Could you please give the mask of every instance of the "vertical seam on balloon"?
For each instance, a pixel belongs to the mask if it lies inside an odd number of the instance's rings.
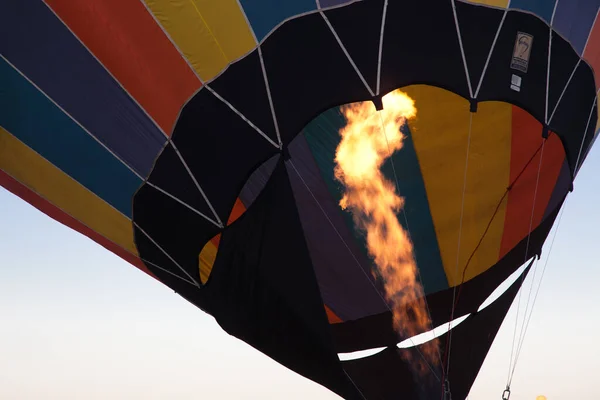
[[[124,247],[120,244],[109,238],[84,222],[74,216],[54,203],[34,189],[11,174],[4,170],[1,171],[34,195],[38,197],[52,207],[66,215],[74,221],[80,224],[119,249],[135,258],[136,258],[143,262],[147,262],[161,269],[165,270],[153,263],[147,261],[140,257],[140,255],[135,253]],[[60,219],[49,216],[48,214],[40,210],[42,212],[51,218],[76,231],[80,234],[86,236],[84,233],[75,228],[68,225]],[[129,221],[132,221],[128,216],[122,215]],[[91,238],[90,239],[99,244],[95,239]],[[89,190],[82,185],[88,192]],[[172,272],[164,270],[167,272],[172,273]],[[153,275],[151,271],[147,271],[149,272]],[[95,194],[90,191],[90,193]],[[103,201],[105,200],[99,198]]]
[[[249,29],[254,39],[258,53],[261,66],[262,73],[269,104],[274,126],[278,141],[278,147],[281,149],[283,146],[279,126],[274,107],[270,85],[268,79],[261,46],[263,42],[259,42],[254,31],[254,29],[251,25],[244,8],[240,2],[240,0],[236,0],[239,8],[243,15]]]
[[[372,96],[376,95],[374,93],[366,81],[363,75],[360,71],[352,58],[348,52],[340,38],[327,17],[323,11],[319,9],[319,12],[329,28],[346,57],[355,71],[366,88],[371,95]]]
[[[121,88],[127,95],[142,111],[164,136],[167,142],[170,142],[170,137],[164,130],[150,115],[147,111],[137,100],[121,83],[112,73],[91,50],[75,33],[45,0],[42,0],[44,4],[65,27],[76,40],[78,40],[82,47],[84,48]],[[143,182],[148,184],[167,196],[185,206],[218,227],[222,228],[222,223],[218,223],[213,220],[182,200],[154,184],[148,181],[149,177],[145,179],[138,175]],[[201,193],[204,197],[210,208],[213,210],[212,205],[199,186]],[[216,39],[209,27],[209,31],[225,57],[226,57]],[[190,0],[193,4],[204,23],[208,26],[197,9],[193,0]],[[218,220],[218,216],[215,212],[215,216]],[[163,150],[165,144],[163,141]],[[247,119],[246,121],[252,125]]]
[[[133,168],[130,164],[126,162],[121,158],[112,150],[105,144],[94,135],[61,106],[36,84],[13,64],[6,58],[0,52],[0,58],[2,59],[24,78],[41,93],[55,106],[61,111],[98,143],[119,161],[124,165],[139,178],[143,181],[144,179],[140,173]]]
[[[150,15],[166,36],[174,47],[179,53],[188,66],[200,82],[202,86],[197,92],[204,87],[208,89],[218,98],[222,101],[239,116],[243,114],[236,110],[231,104],[227,102],[212,89],[208,85],[200,76],[191,63],[183,53],[176,43],[157,18],[144,0],[140,0]],[[220,225],[219,227],[223,228],[224,226],[220,218],[194,175],[180,152],[179,152],[174,143],[171,136],[167,136],[167,143],[171,144],[175,150],[181,162],[203,197]],[[194,95],[180,108],[180,113],[187,104],[195,95]],[[244,121],[249,122],[248,118],[242,117]],[[250,125],[256,129],[255,125]],[[231,63],[224,68],[225,70]],[[147,182],[146,178],[143,182]],[[261,133],[260,129],[258,132]],[[157,158],[161,155],[159,154]]]
[[[184,279],[159,266],[144,259],[137,254],[124,247],[120,244],[109,238],[78,218],[59,206],[30,186],[20,180],[9,172],[2,170],[3,172],[36,196],[46,202],[51,206],[70,217],[75,221],[128,254],[138,259],[143,262],[146,262],[160,269],[170,273],[182,279]],[[69,175],[56,166],[52,164],[54,168],[55,168],[92,195],[94,196],[131,222],[131,218],[124,214],[109,203],[104,199],[96,194]],[[17,138],[4,128],[3,129],[18,140],[25,146],[35,153],[41,158],[49,163],[51,163],[41,155]],[[86,235],[75,228],[71,228],[83,235]]]
[[[378,57],[377,71],[376,94],[379,95],[380,93],[380,89],[381,67],[382,60],[383,44],[384,38],[385,26],[387,15],[388,0],[384,0],[381,23],[380,32],[379,42]]]
[[[0,54],[1,57],[16,71],[22,76],[41,93],[82,129],[86,133],[94,139],[105,149],[119,161],[123,164],[141,180],[141,184],[146,182],[150,184],[147,177],[145,178],[121,158],[105,144],[101,141],[86,128],[69,113],[59,105],[46,93],[13,64],[2,55]],[[213,223],[215,222],[180,199],[155,185],[150,185],[189,208],[208,220]],[[109,74],[114,80],[120,84],[108,70],[70,29],[69,30],[71,33],[98,62]],[[163,147],[170,139],[162,129],[150,118],[155,125],[163,134],[167,140],[163,143]],[[64,23],[52,9],[50,9],[59,20],[64,24]],[[135,101],[131,95],[121,86],[127,95]],[[138,104],[138,105],[145,113],[145,110]],[[49,8],[49,7],[44,0],[44,4]],[[69,176],[71,176],[63,171],[62,172]]]
[[[597,105],[597,99],[598,101],[597,95],[594,99],[588,118],[583,138],[582,139],[577,159],[575,165],[574,169],[574,173],[577,174],[577,168],[578,168],[581,155],[583,148],[584,143],[587,136],[587,133],[589,129],[589,126],[594,109]]]
[[[170,35],[164,28],[160,22],[148,7],[144,0],[140,0],[143,4],[148,12],[152,17],[157,25],[161,28],[163,32],[180,54],[202,85],[211,91],[217,98],[223,102],[262,136],[265,137],[271,144],[275,143],[267,136],[247,118],[232,105],[221,96],[217,94],[215,90],[209,87],[209,84],[202,79],[199,74],[191,64],[191,63],[186,57]],[[232,64],[230,61],[223,69],[224,70]],[[171,138],[168,136],[169,142],[171,142]],[[243,56],[235,60],[240,60]],[[275,144],[275,147],[279,148],[279,146]]]
[[[113,74],[91,50],[71,29],[50,6],[45,2],[48,0],[42,0],[45,4],[62,24],[68,29],[72,36],[76,38],[80,43],[88,52],[103,68],[128,96],[143,112],[149,119],[157,128],[163,135],[168,136],[164,130],[154,119],[149,113],[138,101],[121,83]]]
[[[600,7],[599,7],[596,12],[596,14],[594,20],[592,24],[584,45],[584,47],[581,54],[580,59],[584,57],[585,52],[595,25],[598,19],[598,16],[600,12]]]
[[[137,222],[133,221],[133,224],[165,255],[188,277],[192,282],[188,281],[182,277],[179,277],[183,280],[199,288],[200,284],[184,269],[179,265],[175,259],[174,259],[143,229]]]
[[[278,121],[276,115],[269,82],[262,52],[261,45],[259,45],[258,48],[259,59],[260,61],[263,78],[265,85],[266,90],[273,122],[277,137],[278,141],[278,148],[282,149],[283,146],[279,126]]]
[[[547,71],[546,83],[545,106],[545,117],[544,121],[547,126],[549,124],[548,115],[549,88],[550,82],[551,60],[552,40],[554,31],[553,26],[555,16],[558,5],[560,0],[556,0],[553,10],[549,26],[549,35],[548,48]]]
[[[202,14],[199,10],[194,0],[189,0],[202,21],[207,28],[209,32],[220,51],[226,63],[230,61],[225,53],[216,37],[212,31],[209,25],[204,18]]]
[[[142,111],[164,136],[167,143],[171,142],[171,138],[156,122],[139,102],[131,94],[102,62],[80,38],[73,31],[54,10],[50,5],[46,3],[46,0],[42,0],[44,4],[65,27],[71,34],[96,61],[102,67],[127,95]],[[222,228],[222,222],[217,223],[213,220],[182,200],[161,188],[153,184],[148,181],[149,175],[145,180],[141,175],[137,175],[143,182],[148,184],[162,193],[185,206],[210,222]],[[213,212],[214,210],[210,202],[200,187],[198,186],[202,195],[204,196],[206,201]],[[196,8],[196,10],[202,19],[202,16]],[[163,141],[163,150],[166,143]],[[218,216],[215,212],[215,217],[218,219]],[[163,33],[166,33],[163,28]],[[170,42],[174,45],[173,41]],[[193,0],[189,0],[191,1],[193,4]],[[216,40],[213,34],[213,38]],[[91,135],[88,131],[87,133]],[[202,80],[200,80],[201,84]],[[208,25],[204,22],[208,26]]]
[[[547,126],[549,123],[548,116],[549,94],[550,79],[551,65],[552,41],[553,29],[550,25],[549,34],[548,48],[547,69],[546,83],[545,104],[545,117],[544,121]]]
[[[2,169],[2,171],[21,185],[38,197],[46,202],[53,207],[67,215],[72,219],[120,249],[125,252],[145,263],[151,264],[155,267],[173,275],[183,280],[188,283],[194,284],[175,274],[170,271],[144,259],[138,254],[132,252],[120,244],[109,238],[84,222],[77,218],[66,210],[62,208],[22,181],[10,173]],[[43,156],[12,134],[6,129],[2,127],[6,132],[12,136],[26,147],[36,154],[42,159],[47,162],[75,183],[82,187],[86,191],[114,210],[130,222],[133,222],[131,218],[119,210],[109,203],[103,198],[99,196],[80,182],[52,163]],[[154,241],[144,232],[145,235],[149,237],[150,240]]]
[[[188,59],[183,52],[175,42],[171,36],[157,18],[149,7],[145,0],[139,0],[153,19],[157,25],[163,32],[166,38],[170,41],[172,45],[177,51],[197,78],[203,86],[204,82]]]
[[[224,227],[223,223],[218,214],[214,208],[208,197],[204,191],[189,167],[183,156],[178,149],[172,140],[170,143],[184,167],[193,181],[201,195],[202,196],[217,220],[219,229]]]
[[[14,138],[20,143],[38,156],[38,157],[46,162],[77,184],[96,197],[115,211],[121,215],[131,221],[131,218],[118,209],[113,205],[97,194],[90,189],[82,183],[60,168],[53,163],[37,151],[31,147],[9,131],[9,130],[0,125],[0,128],[5,131]],[[3,170],[6,173],[11,176],[16,180],[20,182],[18,179],[7,172]],[[44,198],[46,201],[50,202],[50,201]],[[28,186],[23,183],[23,185]],[[34,190],[30,189],[31,190],[35,192]],[[58,206],[55,207],[59,208]]]
[[[44,4],[55,16],[64,26],[71,34],[75,38],[79,41],[79,42],[87,51],[110,76],[128,96],[142,111],[157,128],[163,135],[168,136],[164,130],[154,119],[149,113],[138,101],[121,83],[113,74],[91,50],[75,33],[70,27],[57,13],[48,3],[47,5],[47,0],[41,0]]]
[[[553,109],[553,110],[548,119],[547,124],[550,125],[555,113],[563,98],[563,97],[567,90],[580,64],[582,59],[580,58],[579,58],[570,75],[567,82],[564,87],[558,99],[556,104]]]
[[[462,59],[465,73],[469,91],[470,97],[473,98],[473,93],[470,76],[469,72],[465,53],[460,29],[459,25],[458,20],[455,1],[451,0],[451,4],[453,12],[453,16],[458,40]]]
[[[140,258],[141,261],[154,267],[175,277],[193,286],[198,287],[197,285],[180,276],[165,268],[161,267],[155,263],[152,262],[142,258]]]
[[[205,85],[206,88],[218,99],[226,105],[244,121],[263,137],[266,140],[275,147],[279,149],[279,145],[275,143],[272,139],[253,123],[240,112],[230,103],[224,98],[215,91],[211,86]]]
[[[580,64],[583,59],[585,64],[584,56],[593,30],[598,18],[600,11],[600,7],[596,12],[595,16],[594,21],[591,26],[590,31],[588,35],[582,52],[567,82],[552,112],[548,121],[548,124],[550,124],[557,109],[560,104],[563,97],[571,82],[574,75]]]
[[[498,38],[501,31],[506,18],[509,9],[505,9],[494,38],[487,57],[478,85],[475,92],[474,97],[477,98],[480,90],[488,68]]]
[[[550,24],[549,24],[551,28],[553,27],[553,23],[554,21],[555,15],[558,5],[560,1],[561,0],[556,0],[553,10],[550,22]]]
[[[165,195],[181,204],[197,214],[203,218],[217,226],[217,227],[222,228],[222,225],[221,225],[206,215],[182,200],[147,180],[147,184]]]

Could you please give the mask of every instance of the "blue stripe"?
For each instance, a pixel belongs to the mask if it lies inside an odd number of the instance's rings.
[[[405,124],[401,130],[405,136],[402,149],[393,154],[392,159],[396,173],[399,193],[405,200],[404,210],[407,222],[403,214],[397,217],[410,234],[414,246],[416,262],[420,273],[425,293],[433,293],[448,288],[448,283],[442,260],[434,224],[419,163],[409,127]],[[383,167],[384,174],[390,181],[394,182],[394,171],[391,166],[392,164],[389,160]]]
[[[241,4],[258,40],[261,41],[270,31],[287,18],[316,9],[316,0],[311,0],[240,0]]]
[[[41,0],[20,0],[2,2],[0,8],[0,53],[75,119],[142,176],[147,176],[157,155],[167,139],[139,107],[100,64]]]
[[[582,54],[588,37],[592,28],[593,23],[600,4],[600,0],[559,0],[555,14],[553,25],[556,31],[566,38],[573,46],[580,55]]]
[[[556,0],[513,0],[510,4],[510,9],[517,9],[529,11],[535,14],[544,20],[549,24],[550,23]]]
[[[139,178],[82,129],[0,57],[0,125],[51,163],[130,218],[132,213],[131,207],[133,195],[141,183]]]
[[[403,215],[399,214],[398,219],[404,228],[409,231],[413,241],[417,265],[419,269],[426,295],[449,287],[444,270],[434,225],[418,160],[409,129],[406,125],[402,130],[406,137],[403,148],[392,156],[398,179],[399,194],[405,198],[405,209],[408,226]],[[303,132],[325,183],[336,205],[342,197],[341,186],[334,178],[334,157],[336,149],[340,141],[339,131],[346,122],[338,107],[327,111],[319,116],[306,126]],[[356,241],[365,258],[369,258],[364,237],[355,227],[350,213],[343,211],[343,216],[348,227],[353,233]],[[389,160],[383,167],[384,174],[387,179],[394,183],[394,173]],[[338,207],[338,212],[342,212]]]

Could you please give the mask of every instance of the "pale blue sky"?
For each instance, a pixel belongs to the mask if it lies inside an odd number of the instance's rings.
[[[340,398],[324,388],[286,369],[250,347],[224,333],[212,318],[197,309],[165,287],[90,240],[59,224],[4,190],[0,188],[0,398],[9,400],[46,399],[290,399],[332,400]],[[533,400],[542,393],[550,400],[600,400],[597,375],[600,370],[600,348],[597,344],[597,331],[600,326],[600,268],[597,238],[600,216],[596,209],[599,199],[600,145],[590,152],[567,204],[515,375],[511,400]],[[471,393],[470,400],[499,399],[507,379],[516,308],[515,302],[501,329]],[[521,314],[528,296],[532,273],[523,290]],[[536,283],[548,251],[547,245],[536,276]]]

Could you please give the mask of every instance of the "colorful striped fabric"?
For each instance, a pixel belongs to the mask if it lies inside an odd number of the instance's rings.
[[[353,340],[353,334],[381,321],[382,331],[391,329],[389,304],[382,298],[381,282],[374,277],[365,242],[348,213],[340,209],[341,187],[334,177],[334,156],[345,121],[339,107],[358,101],[378,100],[398,87],[416,101],[417,118],[404,127],[405,144],[384,167],[386,177],[396,183],[407,204],[397,216],[414,243],[419,274],[435,322],[446,322],[452,289],[464,286],[464,314],[476,310],[481,298],[542,248],[548,231],[600,129],[597,91],[600,87],[600,0],[502,0],[413,2],[397,0],[19,0],[0,3],[0,185],[63,224],[87,236],[215,316],[225,330],[251,343],[294,370],[308,376],[317,363],[339,369],[334,348],[360,349],[368,343],[387,343],[384,333]],[[286,317],[294,332],[309,332],[310,340],[293,351],[280,342],[264,343],[262,333],[283,329],[274,319]],[[344,377],[320,370],[312,378],[349,398],[355,394]],[[326,349],[324,358],[303,365],[298,354],[311,348]],[[288,238],[296,247],[273,249],[266,238]],[[279,190],[288,203],[265,205],[271,193]],[[295,296],[286,292],[285,283],[306,285]],[[243,245],[242,235],[253,238],[255,246]],[[282,255],[277,260],[266,257],[268,251]]]

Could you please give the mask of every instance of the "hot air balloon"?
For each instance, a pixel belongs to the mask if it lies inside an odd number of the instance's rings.
[[[438,398],[445,393],[464,400],[523,280],[519,279],[492,304],[478,312],[479,306],[506,278],[538,256],[598,132],[597,83],[594,72],[600,62],[600,23],[596,21],[600,1],[546,0],[429,1],[259,0],[23,0],[0,2],[0,185],[51,217],[90,238],[169,287],[215,319],[226,332],[242,340],[288,368],[348,399]],[[334,175],[334,156],[345,120],[340,107],[365,100],[381,110],[383,96],[399,88],[416,102],[417,116],[403,125],[404,145],[383,167],[406,201],[397,218],[410,235],[431,323],[434,327],[461,316],[469,316],[448,334],[440,336],[441,363],[422,375],[412,369],[405,353],[419,357],[419,346],[401,350],[396,345],[404,339],[393,327],[393,315],[361,234],[349,213],[338,207],[343,191]],[[380,348],[370,356],[341,361],[339,354]]]

